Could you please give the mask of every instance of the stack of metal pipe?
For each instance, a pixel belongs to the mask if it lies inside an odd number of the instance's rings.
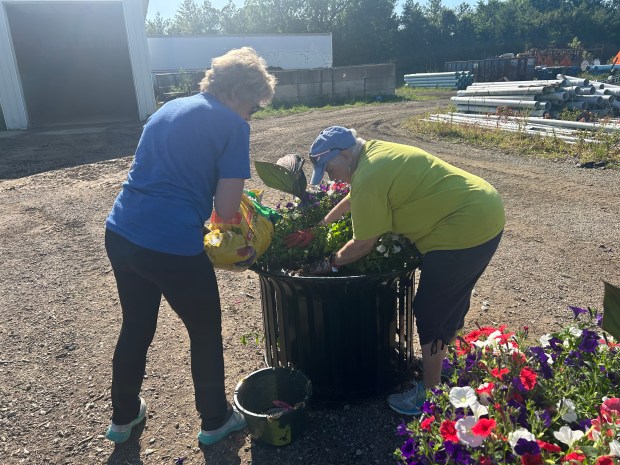
[[[405,85],[409,87],[422,87],[439,88],[460,89],[464,89],[474,82],[474,75],[468,71],[455,71],[453,72],[421,73],[409,74],[404,75]]]
[[[611,116],[620,109],[620,86],[569,76],[559,75],[553,80],[544,80],[480,83],[473,83],[463,90],[457,90],[457,96],[450,99],[456,104],[457,112],[470,113],[505,113],[525,114],[536,117],[541,116],[549,116],[556,117],[564,109],[588,111],[593,116]]]

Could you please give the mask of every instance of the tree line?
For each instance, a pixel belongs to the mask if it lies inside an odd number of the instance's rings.
[[[600,61],[605,62],[620,50],[620,0],[479,0],[475,6],[463,3],[455,8],[444,7],[441,0],[429,0],[424,6],[413,0],[405,0],[400,11],[396,12],[397,0],[245,0],[243,7],[238,7],[231,1],[220,9],[214,8],[209,0],[199,3],[194,0],[183,0],[173,18],[165,19],[158,12],[153,19],[146,21],[147,34],[152,36],[171,35],[220,34],[332,33],[334,66],[392,62],[397,63],[397,73],[410,73],[432,71],[443,71],[443,62],[450,61],[490,58],[501,54],[524,52],[533,48],[561,48],[576,47],[601,50]]]

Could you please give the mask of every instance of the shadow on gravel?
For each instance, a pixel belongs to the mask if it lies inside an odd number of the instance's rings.
[[[41,128],[34,130],[0,132],[0,179],[15,179],[49,171],[129,156],[133,155],[141,133],[143,122],[82,126],[55,128]]]
[[[143,465],[143,462],[140,456],[141,449],[139,440],[144,430],[145,424],[144,421],[132,428],[131,436],[125,443],[116,445],[112,453],[108,458],[107,465],[119,465],[124,464],[139,465]]]
[[[307,428],[303,435],[287,446],[279,447],[269,446],[253,440],[251,449],[252,465],[313,465],[393,465],[395,461],[393,454],[394,450],[402,445],[403,441],[396,433],[398,424],[405,418],[389,409],[384,396],[352,402],[318,402],[312,401]]]

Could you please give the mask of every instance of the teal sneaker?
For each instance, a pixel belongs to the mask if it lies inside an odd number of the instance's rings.
[[[247,425],[246,421],[242,414],[234,407],[232,414],[225,424],[216,430],[203,430],[202,428],[198,436],[199,442],[204,445],[213,445],[231,433],[237,431],[244,429]]]
[[[117,444],[125,443],[129,438],[131,434],[132,428],[144,420],[146,415],[147,409],[146,403],[142,397],[140,397],[140,409],[137,417],[133,421],[128,424],[122,425],[116,425],[113,421],[108,428],[105,437],[109,440]]]
[[[418,416],[422,414],[421,408],[426,400],[426,393],[423,385],[421,382],[416,384],[414,388],[401,393],[391,394],[387,399],[388,405],[395,411],[401,414],[413,416]]]

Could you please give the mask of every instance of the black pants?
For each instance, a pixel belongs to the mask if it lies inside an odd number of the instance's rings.
[[[418,288],[413,303],[413,308],[420,340],[420,344],[424,345],[439,340],[447,344],[453,339],[458,331],[463,328],[465,316],[469,310],[471,293],[478,280],[482,275],[497,249],[503,234],[503,230],[494,238],[478,246],[467,249],[430,251],[424,255]]]
[[[229,414],[224,385],[224,367],[221,328],[221,310],[216,278],[211,262],[204,252],[195,256],[182,256],[162,253],[140,247],[111,231],[106,229],[105,243],[108,256],[114,271],[122,310],[123,320],[113,359],[112,400],[113,412],[112,421],[116,424],[127,424],[137,417],[139,406],[139,395],[145,371],[147,351],[155,334],[160,303],[162,295],[182,320],[189,334],[191,353],[191,369],[195,392],[196,407],[201,417],[203,429],[216,429],[224,423]]]

